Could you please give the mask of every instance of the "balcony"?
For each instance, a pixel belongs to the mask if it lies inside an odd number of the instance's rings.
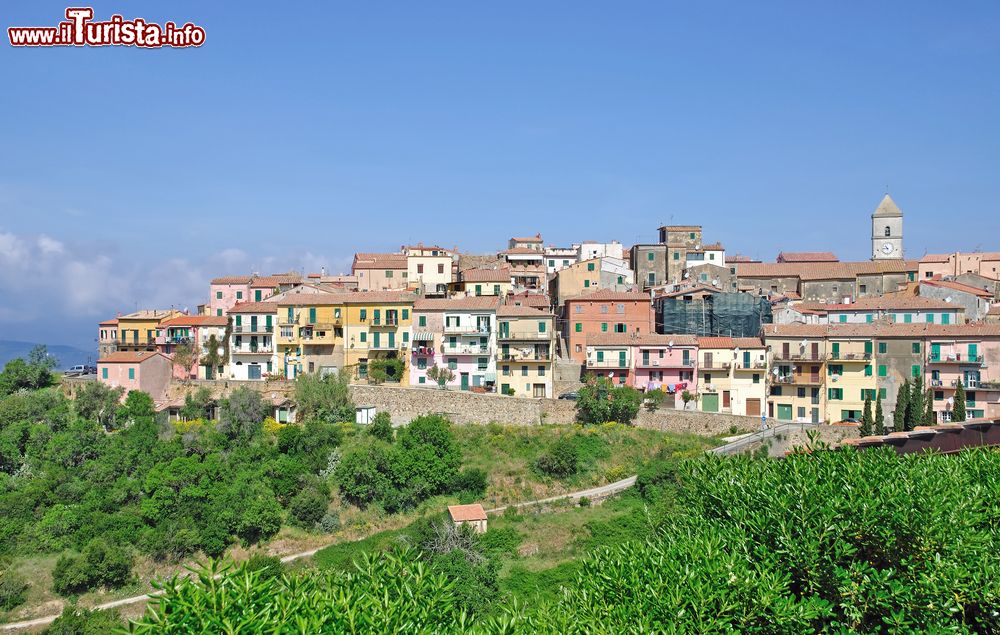
[[[671,359],[667,358],[661,359],[651,357],[647,361],[640,357],[636,362],[636,366],[640,368],[694,368],[695,364],[695,359]]]
[[[265,345],[261,343],[256,346],[242,346],[238,348],[234,347],[231,352],[236,355],[259,354],[269,354],[273,353],[274,349],[273,345],[269,344]]]
[[[268,334],[273,333],[274,327],[273,326],[264,326],[260,325],[256,327],[249,325],[234,325],[232,332],[235,334]]]
[[[802,362],[822,362],[826,360],[826,355],[821,353],[814,355],[810,353],[785,353],[777,351],[772,354],[773,361]]]
[[[368,346],[368,351],[396,351],[398,350],[405,353],[408,348],[407,346],[401,346],[397,344],[382,343],[376,344],[373,343]]]
[[[741,371],[767,370],[768,366],[766,361],[759,361],[753,361],[749,364],[745,364],[742,362],[738,362],[733,366],[734,370]]]
[[[973,357],[964,356],[960,353],[953,353],[951,354],[929,355],[927,359],[929,364],[939,364],[982,365],[984,361],[984,357],[980,355]]]
[[[817,386],[822,384],[822,375],[797,374],[790,375],[780,375],[772,379],[772,383],[786,385],[802,385]]]
[[[830,354],[830,360],[841,362],[845,361],[852,362],[863,362],[870,361],[872,357],[872,353],[868,352],[864,352],[860,353],[856,352],[847,352],[849,353],[837,354]]]
[[[465,344],[459,344],[455,346],[450,346],[444,343],[441,347],[442,354],[463,355],[491,355],[491,350],[489,346],[484,347],[478,344],[473,345]]]
[[[498,340],[515,341],[535,341],[542,340],[547,341],[551,339],[549,332],[535,332],[527,331],[525,332],[517,332],[513,333],[507,332],[501,332],[498,336]]]
[[[444,333],[448,334],[469,335],[475,335],[488,336],[492,330],[487,326],[480,326],[473,324],[461,324],[459,325],[446,325],[444,328]]]
[[[724,370],[728,370],[732,366],[732,362],[715,360],[711,361],[703,361],[699,366],[699,371]]]
[[[529,353],[513,352],[515,353],[502,354],[498,357],[502,361],[552,361],[552,356],[547,352],[535,352]]]
[[[588,358],[586,365],[589,368],[598,368],[619,369],[628,370],[628,361],[622,362],[617,359],[613,359],[597,360]]]
[[[399,326],[399,322],[397,318],[373,318],[369,323],[370,327],[387,328],[395,328]]]
[[[424,356],[428,356],[432,357],[435,356],[436,352],[433,346],[414,345],[416,346],[412,346],[411,351],[413,355]]]

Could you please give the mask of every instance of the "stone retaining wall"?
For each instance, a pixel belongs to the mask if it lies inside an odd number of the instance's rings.
[[[447,415],[453,422],[467,424],[486,424],[494,421],[514,425],[537,425],[542,422],[539,400],[491,394],[482,394],[462,391],[388,386],[352,385],[350,388],[353,400],[358,407],[373,406],[377,412],[388,411],[394,423],[399,424],[407,423],[416,416],[429,413],[439,413]]]

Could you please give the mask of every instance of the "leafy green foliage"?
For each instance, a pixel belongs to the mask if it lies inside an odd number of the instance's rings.
[[[467,614],[460,608],[454,585],[409,551],[401,550],[373,557],[363,556],[354,570],[310,573],[293,578],[266,576],[245,566],[216,578],[221,569],[214,565],[199,572],[197,580],[173,578],[164,585],[164,596],[152,602],[145,616],[131,628],[134,634],[237,632],[240,624],[251,630],[265,630],[262,625],[272,625],[274,632],[328,633],[357,632],[458,632],[467,622]]]
[[[355,407],[349,392],[349,379],[346,372],[326,374],[305,374],[298,377],[295,383],[295,400],[300,420],[316,419],[329,423],[355,420]]]
[[[320,521],[326,513],[329,502],[328,496],[314,488],[307,488],[302,490],[291,499],[288,509],[292,518],[303,527],[310,528]]]
[[[643,400],[643,394],[630,386],[613,386],[610,380],[604,377],[592,378],[578,392],[578,398],[576,402],[577,417],[580,422],[594,424],[612,421],[628,424],[636,417]]]
[[[260,392],[247,387],[239,387],[231,393],[227,399],[222,400],[220,407],[218,430],[229,439],[236,442],[247,443],[258,437],[262,433],[264,419],[268,416],[270,408],[265,402]]]
[[[124,388],[111,388],[100,382],[92,381],[83,384],[76,392],[73,403],[74,409],[81,418],[96,422],[107,430],[116,429],[115,420],[121,398],[124,393]]]
[[[51,372],[57,364],[57,360],[47,353],[47,348],[43,345],[37,345],[30,351],[27,359],[17,358],[8,361],[0,375],[0,397],[6,396],[21,390],[35,390],[52,385],[54,378]]]
[[[387,381],[394,382],[399,382],[405,371],[405,363],[402,359],[396,358],[388,359],[375,359],[368,362],[367,376],[369,383],[376,384],[380,384]]]
[[[60,616],[53,622],[45,632],[45,635],[105,635],[109,633],[120,632],[124,631],[124,625],[117,611],[113,610],[89,610],[71,605],[67,605]]]
[[[0,563],[0,611],[6,611],[15,608],[24,602],[25,596],[28,586],[24,579],[16,572],[12,569]]]
[[[394,439],[394,434],[390,416],[388,412],[383,411],[377,413],[369,427],[368,431],[370,435],[387,443],[392,443]]]
[[[906,421],[910,391],[908,379],[898,388],[895,409],[893,413],[894,431],[899,432],[904,431],[907,425]]]
[[[537,460],[535,466],[541,473],[558,478],[565,478],[576,473],[579,465],[580,455],[578,448],[569,437],[562,437],[556,441],[550,449]]]
[[[874,434],[881,436],[886,434],[884,415],[882,406],[881,395],[878,395],[876,399],[874,421]]]
[[[184,405],[181,408],[179,413],[182,420],[188,421],[197,419],[210,420],[213,418],[212,408],[213,400],[211,392],[208,388],[203,386],[193,393],[189,392],[185,395]]]
[[[955,394],[951,420],[954,422],[965,422],[967,417],[966,408],[967,396],[963,381],[959,379]]]
[[[111,546],[101,539],[94,539],[87,545],[82,555],[64,555],[59,558],[53,571],[53,587],[56,592],[65,595],[80,593],[99,586],[114,588],[122,585],[129,579],[132,563],[131,555],[120,548]]]
[[[860,426],[859,427],[859,434],[863,437],[872,435],[874,424],[872,410],[872,404],[870,395],[866,394],[864,404],[864,408]]]

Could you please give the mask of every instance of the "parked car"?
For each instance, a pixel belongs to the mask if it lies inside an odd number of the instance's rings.
[[[559,395],[557,399],[577,401],[579,394],[575,391],[569,391]]]
[[[75,365],[64,372],[64,375],[69,377],[96,374],[97,370],[95,366],[87,365]]]

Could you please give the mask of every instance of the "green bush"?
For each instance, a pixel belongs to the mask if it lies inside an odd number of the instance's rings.
[[[549,450],[538,458],[535,463],[536,469],[546,475],[557,478],[563,478],[571,476],[577,472],[579,464],[579,451],[577,446],[571,438],[561,436]]]
[[[288,510],[292,518],[301,526],[311,528],[322,519],[326,512],[329,502],[328,498],[320,492],[312,488],[305,488],[291,500]]]
[[[468,468],[458,473],[455,478],[451,490],[457,492],[463,492],[475,497],[484,495],[487,487],[487,475],[485,471],[477,468]]]
[[[393,443],[394,435],[391,418],[388,412],[383,411],[377,413],[369,427],[368,432],[370,435],[387,443]]]
[[[590,424],[597,424],[612,421],[624,424],[632,422],[637,415],[643,401],[643,393],[629,386],[614,386],[609,379],[600,377],[590,379],[587,384],[578,391],[578,398],[576,402],[577,417],[580,422]]]
[[[5,567],[0,567],[0,611],[5,611],[10,610],[23,603],[28,586],[22,577],[11,568]]]
[[[114,588],[123,585],[129,578],[133,559],[124,550],[110,546],[100,538],[89,542],[82,555],[63,555],[57,560],[53,573],[53,589],[61,595],[71,595],[81,593],[99,586]]]
[[[105,635],[109,633],[122,632],[125,626],[116,610],[90,610],[69,605],[64,608],[61,615],[44,631],[45,635]]]
[[[247,571],[257,573],[260,579],[268,579],[280,577],[284,572],[284,565],[278,557],[264,554],[259,552],[255,552],[246,561],[243,568]]]

